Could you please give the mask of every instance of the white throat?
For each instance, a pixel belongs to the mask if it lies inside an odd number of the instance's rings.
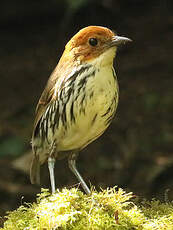
[[[90,64],[94,65],[95,66],[102,66],[102,67],[107,65],[111,65],[112,67],[113,63],[113,60],[116,54],[116,49],[118,48],[114,47],[112,47],[106,51],[102,54],[98,56],[98,57],[93,60],[91,60]]]

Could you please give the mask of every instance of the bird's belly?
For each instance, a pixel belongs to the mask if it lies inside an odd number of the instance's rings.
[[[59,151],[63,151],[77,149],[81,149],[83,148],[96,139],[103,133],[108,126],[109,124],[106,123],[106,119],[102,118],[102,114],[93,112],[90,111],[90,113],[88,117],[84,116],[82,116],[76,120],[76,124],[71,126],[62,136],[58,138],[61,141],[58,141],[58,149]],[[113,114],[109,115],[112,116],[112,115]]]
[[[94,90],[90,89],[86,89],[87,94],[85,98],[81,105],[80,95],[74,104],[74,109],[75,113],[74,114],[76,120],[69,124],[65,130],[62,126],[57,133],[57,139],[56,137],[57,143],[58,151],[63,151],[77,149],[81,149],[83,148],[96,139],[104,132],[109,125],[114,115],[117,106],[118,100],[118,86],[115,78],[111,74],[109,79],[107,75],[108,80],[100,83],[96,82],[97,86]],[[68,124],[68,116],[67,117],[67,125]]]

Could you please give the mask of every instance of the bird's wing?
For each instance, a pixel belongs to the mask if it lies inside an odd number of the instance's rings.
[[[51,77],[48,81],[46,86],[40,98],[36,108],[36,112],[34,124],[34,131],[39,121],[43,115],[48,105],[49,105],[53,98],[53,92],[54,94],[53,89],[55,87],[53,87],[55,83],[51,80]]]
[[[61,66],[60,62],[52,73],[42,94],[40,98],[36,108],[36,112],[34,124],[33,135],[34,135],[36,128],[40,120],[45,112],[47,108],[53,101],[58,99],[56,95],[55,94],[55,89],[56,83],[58,80],[59,79],[61,83],[61,84],[58,85],[58,92],[61,91],[62,88],[65,80],[68,75],[69,75],[71,71],[71,66],[67,63],[69,62],[64,62],[63,66],[62,64]],[[62,71],[62,69],[64,70],[66,71]]]
[[[36,153],[35,147],[33,144],[34,143],[33,140],[38,131],[37,127],[40,120],[48,106],[51,102],[53,97],[53,90],[52,90],[54,83],[55,82],[51,80],[51,76],[50,79],[49,79],[45,89],[44,90],[37,105],[36,110],[36,114],[34,123],[34,127],[32,137],[32,143],[33,155],[30,171],[30,175],[31,183],[34,184],[36,184],[34,183],[40,184],[40,166],[39,157]]]

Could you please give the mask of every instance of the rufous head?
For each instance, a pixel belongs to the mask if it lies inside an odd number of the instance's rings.
[[[129,41],[131,41],[131,39],[124,37],[117,36],[114,32],[109,29],[105,27],[97,26],[89,26],[82,29],[76,34],[72,37],[72,38],[67,44],[65,49],[65,53],[68,54],[68,53],[73,55],[73,57],[81,62],[90,61],[98,57],[105,52],[110,49],[113,49],[115,54],[116,50],[117,46],[118,46],[125,43]]]

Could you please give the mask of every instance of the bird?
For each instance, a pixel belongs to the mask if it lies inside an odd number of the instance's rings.
[[[110,124],[115,114],[117,108],[119,97],[119,90],[116,73],[113,66],[113,62],[116,55],[117,47],[133,40],[123,36],[119,36],[114,32],[106,27],[100,26],[89,26],[82,29],[73,36],[70,41],[66,44],[65,49],[56,67],[52,73],[42,94],[37,105],[36,110],[32,139],[32,159],[30,171],[31,184],[40,183],[40,166],[46,162],[48,163],[52,193],[55,193],[55,180],[54,171],[56,159],[68,158],[68,166],[77,178],[86,193],[90,195],[91,191],[76,167],[76,160],[80,151],[103,134]]]

